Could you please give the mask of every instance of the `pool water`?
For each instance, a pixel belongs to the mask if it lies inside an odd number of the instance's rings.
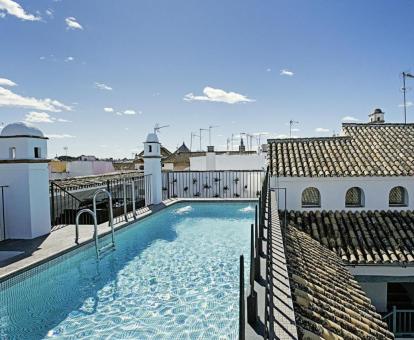
[[[39,339],[43,338],[82,339],[236,339],[238,335],[239,255],[243,253],[248,260],[250,241],[250,225],[254,220],[253,204],[243,203],[197,203],[193,204],[177,204],[151,216],[115,234],[117,249],[97,261],[94,246],[79,252],[11,286],[0,291],[0,339]],[[248,264],[245,260],[246,284],[248,276]]]

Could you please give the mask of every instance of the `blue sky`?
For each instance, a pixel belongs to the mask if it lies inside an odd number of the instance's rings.
[[[105,0],[53,0],[25,1],[0,0],[0,122],[31,121],[49,136],[49,157],[64,153],[63,147],[67,146],[71,155],[92,154],[102,157],[131,157],[132,152],[142,150],[142,141],[156,123],[171,125],[160,133],[160,141],[172,150],[183,141],[190,145],[190,132],[213,125],[219,125],[213,132],[213,143],[221,149],[225,148],[227,138],[233,134],[266,132],[270,138],[289,134],[289,119],[297,120],[295,136],[327,136],[339,131],[343,117],[352,117],[364,122],[373,108],[379,107],[386,111],[386,121],[400,122],[402,117],[401,71],[414,71],[414,43],[413,1],[351,0],[256,1],[132,0],[113,1]],[[414,106],[408,108],[408,121],[414,121]],[[407,93],[408,102],[414,102],[414,90]],[[408,85],[414,88],[414,79],[410,79]],[[204,133],[203,146],[209,139]]]

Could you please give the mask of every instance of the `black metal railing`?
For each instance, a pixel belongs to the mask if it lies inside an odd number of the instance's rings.
[[[389,330],[393,333],[395,337],[404,338],[410,338],[414,337],[414,310],[404,309],[398,309],[394,305],[392,311],[383,317],[383,321],[387,323]]]
[[[50,182],[51,223],[53,228],[59,227],[71,224],[75,224],[76,215],[79,210],[86,208],[92,209],[92,199],[96,190],[103,188],[109,191],[112,196],[114,223],[118,223],[122,221],[128,221],[128,214],[137,209],[147,206],[152,203],[151,182],[151,175],[139,175],[137,176],[122,176],[112,179],[97,181],[92,184],[80,185],[71,185],[65,186],[65,181],[54,181]],[[97,206],[97,216],[98,224],[103,223],[109,220],[108,211],[108,206],[109,202],[107,196],[98,197]],[[80,218],[80,224],[92,224],[92,217],[85,214]]]
[[[9,187],[6,185],[0,185],[0,241],[5,240],[6,238],[6,214],[5,195],[5,189]]]
[[[162,177],[163,200],[171,198],[255,198],[259,197],[262,180],[264,175],[264,171],[256,170],[252,171],[246,170],[239,170],[235,171],[185,171],[163,172]]]

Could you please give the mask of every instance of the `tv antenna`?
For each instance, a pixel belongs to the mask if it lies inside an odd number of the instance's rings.
[[[199,137],[200,136],[195,133],[195,132],[191,132],[190,147],[190,151],[192,151],[193,142],[193,138],[195,137]]]
[[[211,125],[208,127],[209,135],[209,146],[213,145],[212,144],[211,139],[211,130],[214,128],[220,127],[217,125]]]
[[[154,132],[155,133],[159,133],[161,129],[171,126],[169,125],[160,126],[160,125],[158,122],[156,125],[155,123]]]
[[[200,151],[202,151],[202,131],[208,131],[208,129],[202,128],[200,128],[199,131],[199,137]]]
[[[414,75],[410,73],[406,72],[402,72],[403,80],[403,85],[402,89],[403,93],[403,97],[404,103],[403,101],[404,113],[404,124],[406,124],[406,110],[407,106],[406,101],[406,89],[407,91],[406,84],[406,78],[414,78]]]
[[[297,121],[295,121],[291,119],[289,122],[289,138],[291,138],[292,134],[292,129],[293,125],[299,124],[299,122]]]

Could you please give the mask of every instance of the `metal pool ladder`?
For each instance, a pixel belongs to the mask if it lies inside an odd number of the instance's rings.
[[[93,217],[94,227],[94,236],[96,252],[97,259],[99,259],[101,254],[105,251],[111,249],[115,249],[114,229],[113,218],[112,195],[105,189],[99,189],[94,193],[93,198],[93,211],[89,209],[83,209],[78,212],[76,216],[76,236],[75,241],[78,245],[79,241],[79,220],[81,215],[85,213],[89,214]],[[97,219],[96,210],[97,212],[96,203],[96,198],[101,192],[107,195],[109,199],[109,225],[111,229],[111,239],[112,237],[111,243],[107,244],[107,245],[100,248],[99,247],[98,233],[97,226]]]

